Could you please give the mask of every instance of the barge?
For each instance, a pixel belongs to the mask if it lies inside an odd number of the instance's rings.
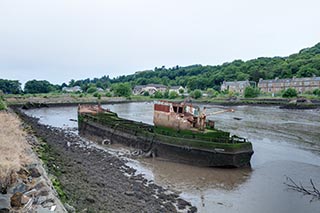
[[[78,117],[79,135],[100,143],[119,143],[142,150],[146,155],[181,163],[210,167],[241,167],[250,166],[250,160],[253,153],[252,144],[244,138],[236,136],[230,136],[229,132],[222,131],[215,128],[215,121],[206,119],[206,109],[200,110],[200,107],[187,103],[179,103],[164,101],[159,101],[154,104],[154,114],[153,119],[154,125],[121,118],[115,113],[107,109],[103,109],[100,105],[79,105],[78,110]],[[223,110],[214,114],[218,113],[233,110]]]

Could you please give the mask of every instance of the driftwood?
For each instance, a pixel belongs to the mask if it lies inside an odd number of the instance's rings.
[[[320,201],[320,193],[319,189],[317,189],[312,179],[310,179],[311,188],[310,186],[308,187],[303,186],[301,182],[298,184],[291,178],[290,177],[286,177],[286,182],[284,184],[288,186],[290,190],[291,189],[302,193],[305,195],[309,195],[313,197],[313,199],[319,199]]]

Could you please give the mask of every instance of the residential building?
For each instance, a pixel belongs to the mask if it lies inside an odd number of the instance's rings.
[[[285,90],[289,88],[295,88],[297,92],[302,93],[306,91],[312,91],[315,89],[320,88],[320,77],[309,77],[307,78],[302,78],[282,79],[278,79],[278,78],[271,80],[266,80],[260,79],[258,85],[258,86],[262,92],[271,93],[276,93],[282,91],[280,90]]]
[[[221,86],[221,91],[227,90],[233,92],[243,94],[244,91],[246,87],[250,86],[250,82],[247,80],[245,81],[237,81],[229,82],[223,81],[223,84]]]
[[[134,87],[133,92],[134,95],[141,95],[145,93],[143,92],[147,92],[151,95],[155,93],[157,91],[159,91],[164,92],[167,88],[167,86],[159,84],[149,84],[147,85],[138,85]]]
[[[63,87],[62,90],[64,92],[82,92],[82,90],[80,86],[75,86],[73,87]]]
[[[169,88],[169,92],[173,91],[179,94],[180,96],[180,90],[183,90],[183,94],[184,92],[185,94],[186,90],[184,87],[180,86],[172,86]]]

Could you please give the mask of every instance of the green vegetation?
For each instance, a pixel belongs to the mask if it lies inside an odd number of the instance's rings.
[[[251,87],[246,87],[244,93],[244,97],[247,98],[253,98],[258,97],[258,96],[260,93],[259,89],[257,88],[252,87],[250,86]]]
[[[24,92],[27,93],[34,94],[43,93],[47,93],[52,92],[56,90],[58,90],[61,88],[58,86],[52,85],[52,84],[45,80],[39,80],[41,81],[35,80],[30,80],[32,81],[27,81],[24,88]]]
[[[3,110],[5,110],[7,108],[3,95],[3,93],[0,89],[0,111]]]
[[[287,98],[297,97],[297,95],[298,95],[296,90],[293,88],[288,88],[287,91],[286,89],[282,95],[282,97]]]
[[[132,88],[137,85],[156,84],[162,84],[169,87],[177,85],[185,87],[194,98],[199,99],[199,95],[201,91],[206,92],[209,98],[219,97],[220,95],[224,97],[233,97],[239,95],[232,93],[225,93],[219,94],[218,92],[223,81],[236,81],[246,80],[258,82],[260,78],[266,79],[283,78],[320,76],[320,42],[313,47],[303,49],[299,52],[286,57],[262,57],[246,61],[236,60],[213,66],[208,65],[204,66],[198,64],[184,67],[180,66],[175,66],[171,68],[166,68],[165,66],[157,67],[151,70],[140,71],[134,74],[121,76],[111,79],[107,75],[100,78],[78,80],[76,81],[72,79],[70,82],[59,85],[54,85],[46,81],[31,80],[26,83],[24,89],[24,93],[29,93],[33,94],[42,93],[61,92],[63,87],[70,87],[79,86],[85,92],[89,94],[95,94],[98,88],[109,89],[112,93],[107,92],[105,96],[109,97],[113,96],[130,98]],[[0,88],[6,95],[22,93],[20,81],[0,79]],[[175,97],[170,95],[168,90],[163,93],[159,92],[152,95],[152,97],[169,99]],[[257,91],[251,89],[244,97],[257,97]],[[307,95],[319,97],[318,92]],[[180,90],[178,94],[182,94],[186,91]]]
[[[151,83],[158,83],[170,86],[179,85],[187,87],[191,90],[199,89],[204,91],[208,88],[212,88],[216,90],[220,90],[220,86],[223,81],[248,80],[258,82],[260,78],[267,79],[281,78],[304,77],[320,76],[320,42],[313,47],[304,49],[299,52],[286,57],[272,57],[274,58],[262,57],[246,61],[236,60],[232,62],[228,62],[221,65],[211,66],[194,65],[183,67],[177,66],[170,68],[163,67],[152,70],[148,70],[130,75],[118,77],[109,81],[112,83],[120,83],[129,82],[132,86],[137,85],[143,85]]]
[[[17,94],[21,93],[21,83],[19,81],[13,80],[0,79],[0,91],[1,89],[3,93],[8,94]]]
[[[214,129],[206,130],[206,133],[198,132],[194,132],[190,130],[181,130],[179,131],[164,127],[155,127],[145,124],[138,122],[122,119],[118,117],[115,113],[101,113],[93,116],[87,115],[77,116],[80,123],[86,119],[93,120],[95,121],[116,129],[117,131],[121,131],[129,133],[142,138],[140,139],[144,141],[146,137],[152,140],[155,138],[161,138],[161,141],[172,144],[179,145],[186,147],[190,147],[208,149],[221,148],[227,151],[233,151],[235,150],[252,148],[251,143],[245,143],[234,140],[229,139],[229,133]],[[176,140],[171,140],[173,136]]]
[[[97,87],[93,86],[92,86],[87,89],[87,93],[91,94],[97,92]]]
[[[61,175],[61,171],[52,163],[55,159],[52,157],[51,158],[53,150],[52,149],[42,138],[38,138],[40,144],[41,145],[36,148],[36,152],[37,152],[39,157],[48,168],[50,173],[52,174],[51,181],[60,198],[63,203],[66,202],[67,198],[65,192],[64,192],[60,182],[57,178]]]
[[[169,99],[174,99],[180,96],[179,95],[176,91],[171,91],[169,94]]]
[[[313,94],[320,97],[320,89],[315,89],[313,92]]]
[[[190,96],[195,99],[197,99],[201,98],[203,94],[202,94],[201,90],[198,89],[194,90],[194,91],[190,93]]]
[[[129,83],[120,83],[112,85],[112,90],[115,96],[124,97],[130,97],[132,93],[131,86]]]

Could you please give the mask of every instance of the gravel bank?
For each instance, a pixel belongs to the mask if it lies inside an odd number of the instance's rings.
[[[139,175],[136,175],[134,169],[127,166],[125,160],[100,149],[76,135],[70,132],[66,132],[61,129],[39,124],[37,120],[26,115],[16,110],[16,111],[24,121],[32,127],[35,135],[45,141],[48,146],[48,151],[49,157],[47,163],[49,173],[56,174],[66,197],[66,201],[78,211],[89,212],[196,212],[197,210],[188,202],[180,198],[178,194],[170,192]]]

